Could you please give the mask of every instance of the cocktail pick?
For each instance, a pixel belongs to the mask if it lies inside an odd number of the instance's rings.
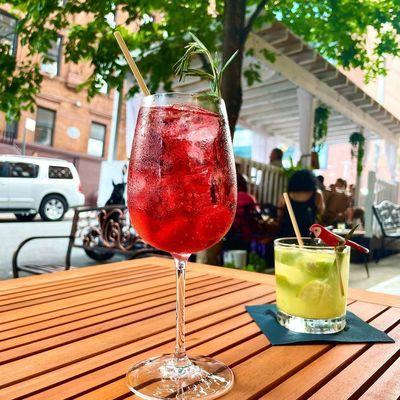
[[[356,228],[353,228],[349,235],[344,238],[330,231],[321,225],[319,224],[314,224],[308,229],[313,233],[316,238],[320,238],[326,245],[335,247],[335,259],[340,282],[340,287],[342,295],[344,295],[344,288],[341,274],[339,264],[339,256],[338,249],[340,249],[340,246],[344,246],[347,245],[363,253],[368,254],[370,250],[348,239]]]
[[[369,249],[366,248],[348,239],[342,237],[330,231],[321,225],[319,224],[313,224],[310,228],[310,230],[314,235],[317,238],[321,239],[326,245],[331,246],[340,246],[347,245],[362,253],[367,254],[369,253]]]
[[[120,47],[129,66],[138,83],[141,90],[144,94],[146,96],[150,95],[151,94],[135,62],[131,56],[129,50],[124,41],[120,33],[121,32],[116,31],[115,30],[114,35]]]
[[[343,297],[345,293],[344,287],[343,280],[341,272],[340,265],[339,254],[336,247],[335,248],[335,261],[337,272],[339,278],[339,282],[341,294]]]
[[[295,233],[298,242],[301,247],[305,246],[304,245],[297,222],[291,203],[288,193],[284,192],[283,195],[289,214]]]
[[[343,246],[345,243],[345,239],[339,236],[328,230],[320,224],[313,224],[309,229],[311,233],[313,233],[315,237],[321,239],[326,245],[335,247],[335,260],[334,264],[336,265],[337,272],[339,279],[340,290],[343,297],[345,293],[342,276],[340,268],[340,263],[338,249],[339,246]]]

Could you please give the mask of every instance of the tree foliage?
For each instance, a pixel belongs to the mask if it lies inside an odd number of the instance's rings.
[[[204,42],[210,51],[221,49],[224,40],[231,40],[224,32],[224,10],[228,4],[245,7],[245,20],[238,22],[243,47],[233,63],[243,63],[244,44],[251,29],[256,29],[275,19],[280,20],[307,41],[326,57],[346,68],[359,67],[365,70],[367,80],[385,72],[385,56],[400,54],[397,36],[400,32],[400,2],[396,0],[312,0],[308,1],[276,0],[215,0],[215,10],[210,10],[209,0],[124,0],[69,0],[65,2],[54,0],[10,0],[6,3],[0,0],[0,6],[8,5],[9,12],[19,20],[17,27],[20,43],[27,51],[24,61],[17,64],[15,59],[9,52],[0,32],[0,109],[10,118],[17,118],[22,109],[32,108],[42,80],[38,66],[60,32],[63,36],[64,57],[66,61],[75,63],[86,62],[90,64],[92,73],[82,86],[87,88],[89,98],[97,93],[104,79],[110,87],[121,88],[124,77],[129,72],[112,34],[115,29],[120,30],[146,79],[152,92],[171,89],[173,66],[184,53],[186,44],[189,40],[188,31],[192,32]],[[257,66],[253,64],[243,73],[250,84],[260,79]],[[118,10],[117,25],[109,17]],[[83,24],[79,22],[85,13],[91,18]],[[375,32],[373,41],[369,32]],[[267,53],[266,57],[274,57]],[[134,86],[131,91],[138,90]]]

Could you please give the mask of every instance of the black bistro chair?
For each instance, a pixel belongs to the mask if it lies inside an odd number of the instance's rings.
[[[114,205],[102,207],[80,207],[75,209],[70,235],[42,236],[36,236],[25,239],[18,247],[13,256],[13,272],[14,278],[18,278],[20,270],[30,274],[42,274],[56,272],[71,269],[71,255],[73,247],[83,249],[88,256],[94,260],[102,262],[112,258],[116,254],[120,254],[129,259],[141,258],[155,255],[162,256],[169,256],[169,254],[145,244],[133,231],[130,224],[126,206]],[[40,240],[57,240],[59,239],[69,240],[66,251],[65,261],[62,265],[46,264],[21,264],[18,259],[22,248],[29,242]]]
[[[385,255],[387,245],[396,241],[400,239],[400,205],[391,202],[387,200],[383,200],[379,205],[373,205],[373,213],[377,220],[380,227],[382,233],[381,242],[381,247],[379,252],[377,252],[376,263]]]

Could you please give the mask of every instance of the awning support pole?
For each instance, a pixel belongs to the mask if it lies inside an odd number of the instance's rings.
[[[311,155],[313,136],[314,118],[314,114],[316,102],[314,98],[311,93],[300,87],[297,90],[297,94],[299,109],[300,126],[299,127],[299,141],[301,156],[301,162],[304,167],[311,167]]]

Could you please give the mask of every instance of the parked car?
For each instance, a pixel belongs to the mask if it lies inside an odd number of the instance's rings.
[[[18,220],[27,221],[33,220],[38,212],[44,221],[60,221],[69,208],[83,205],[85,200],[77,170],[73,164],[64,160],[13,155],[0,155],[0,212],[13,212]]]

